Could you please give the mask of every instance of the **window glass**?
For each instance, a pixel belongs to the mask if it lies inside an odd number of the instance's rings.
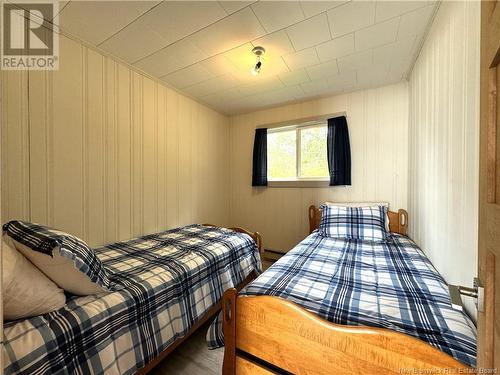
[[[296,130],[292,130],[282,131],[268,133],[267,140],[268,168],[268,179],[296,179]]]
[[[323,178],[329,176],[327,157],[327,126],[321,126],[319,127],[314,127],[299,129],[300,139],[300,178]]]
[[[316,125],[306,125],[290,128],[272,129],[268,131],[267,140],[268,166],[268,180],[323,180],[329,177],[327,157],[327,128],[326,123],[319,123]]]

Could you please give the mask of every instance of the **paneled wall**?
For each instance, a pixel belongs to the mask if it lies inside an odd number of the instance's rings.
[[[361,201],[378,200],[390,202],[391,208],[407,208],[408,130],[408,91],[407,82],[394,85],[290,105],[275,108],[232,117],[230,130],[231,190],[230,200],[231,224],[243,226],[262,233],[265,248],[280,251],[286,251],[290,249],[306,236],[308,231],[308,216],[307,209],[310,204],[318,204],[328,200],[339,201]],[[255,128],[260,125],[335,113],[345,112],[347,113],[352,153],[352,187],[302,188],[251,188],[252,155],[253,141]]]
[[[442,2],[436,18],[410,77],[409,209],[410,223],[410,234],[425,251],[435,266],[448,282],[470,285],[477,271],[478,214],[479,118],[479,60],[480,2]]]
[[[60,36],[60,70],[53,72],[2,72],[2,220],[24,219],[47,224],[80,236],[92,245],[98,245],[193,222],[208,222],[228,226],[229,212],[228,187],[229,119],[166,87],[160,83],[73,40]]]

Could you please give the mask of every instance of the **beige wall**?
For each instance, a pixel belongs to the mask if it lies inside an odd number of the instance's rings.
[[[408,91],[407,82],[395,85],[310,101],[237,116],[231,118],[230,154],[231,166],[230,221],[232,225],[240,225],[262,233],[265,248],[286,252],[306,236],[308,229],[307,207],[311,204],[318,204],[327,200],[344,201],[360,201],[377,200],[388,201],[393,209],[407,208],[408,124]],[[341,112],[347,111],[350,136],[352,157],[352,187],[303,188],[251,188],[252,154],[254,131],[258,125]]]
[[[411,75],[410,84],[409,210],[410,222],[410,234],[426,253],[447,282],[470,285],[477,270],[478,211],[479,121],[479,56],[480,2],[443,2]]]
[[[229,119],[166,87],[158,82],[79,43],[61,35],[60,46],[60,70],[55,72],[2,72],[2,220],[24,219],[47,224],[70,232],[85,239],[93,246],[194,222],[210,222],[227,226],[229,217],[228,192]]]

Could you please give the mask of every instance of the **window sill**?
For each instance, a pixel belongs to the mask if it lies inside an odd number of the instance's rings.
[[[275,188],[320,188],[329,187],[329,181],[327,180],[283,180],[281,181],[276,180],[272,181],[268,181],[268,187]]]

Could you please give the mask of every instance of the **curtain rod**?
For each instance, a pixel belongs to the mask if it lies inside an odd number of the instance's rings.
[[[342,111],[344,112],[339,112],[333,113],[317,116],[313,116],[282,121],[278,122],[263,124],[256,127],[257,129],[262,128],[272,128],[285,126],[297,124],[314,121],[319,121],[326,120],[330,118],[342,116],[348,117],[346,111]]]

